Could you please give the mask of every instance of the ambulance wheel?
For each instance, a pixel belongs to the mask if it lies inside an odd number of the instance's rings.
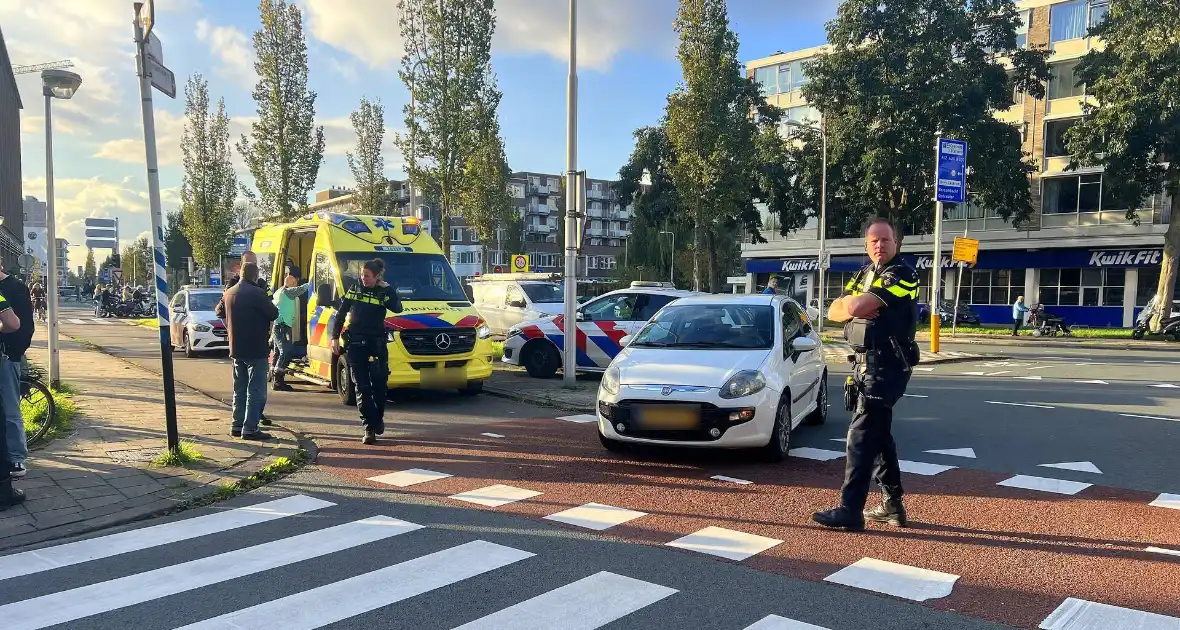
[[[356,405],[356,394],[355,385],[351,379],[351,374],[346,360],[342,355],[337,361],[336,391],[343,405],[351,407]]]
[[[557,373],[561,363],[561,356],[551,343],[537,341],[523,348],[520,360],[531,377],[546,379],[551,378]]]

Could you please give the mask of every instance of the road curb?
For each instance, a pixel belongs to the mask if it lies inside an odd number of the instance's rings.
[[[594,410],[593,405],[586,407],[577,406],[559,401],[547,396],[544,397],[525,394],[485,384],[483,392],[496,397],[503,398],[534,405],[551,408],[563,411],[592,413]]]

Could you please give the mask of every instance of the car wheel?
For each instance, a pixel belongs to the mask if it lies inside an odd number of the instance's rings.
[[[192,345],[188,331],[186,329],[182,336],[182,344],[187,358],[197,358],[198,355]]]
[[[337,361],[337,367],[336,390],[341,402],[345,406],[356,406],[356,395],[355,384],[351,379],[351,374],[347,362],[342,355]]]
[[[817,426],[826,423],[828,408],[828,376],[825,370],[819,382],[816,402],[817,408],[805,418],[804,424],[811,426]]]
[[[553,378],[561,364],[561,357],[556,348],[550,343],[538,342],[526,347],[522,353],[521,361],[531,377],[544,379]]]
[[[459,394],[467,396],[475,396],[483,392],[484,385],[484,381],[469,381],[466,387],[459,389]]]
[[[612,452],[624,452],[628,446],[620,441],[607,438],[599,431],[598,434],[599,440],[603,447]]]
[[[790,403],[785,399],[780,405],[777,411],[770,441],[763,449],[767,459],[773,462],[783,462],[787,457],[790,449],[791,415]]]

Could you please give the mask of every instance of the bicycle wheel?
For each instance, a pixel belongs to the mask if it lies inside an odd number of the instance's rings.
[[[56,410],[55,403],[48,387],[36,379],[25,377],[21,378],[21,398],[20,405],[26,433],[26,443],[31,444],[44,437],[52,425]]]

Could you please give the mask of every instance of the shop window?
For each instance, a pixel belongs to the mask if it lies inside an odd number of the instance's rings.
[[[1159,267],[1146,267],[1139,268],[1136,292],[1136,307],[1144,307],[1156,294],[1160,278],[1161,271]],[[1180,299],[1180,274],[1178,274],[1173,289],[1174,299]]]
[[[1125,269],[1041,269],[1040,274],[1040,286],[1038,302],[1047,306],[1121,306],[1123,302],[1123,289],[1125,282]]]
[[[1046,122],[1045,131],[1045,158],[1062,157],[1070,155],[1068,150],[1065,136],[1067,131],[1079,121],[1079,118],[1070,118],[1072,119],[1054,120]]]
[[[1075,73],[1079,62],[1075,60],[1061,63],[1050,64],[1049,68],[1051,76],[1047,90],[1047,96],[1049,100],[1078,97],[1084,95],[1085,85],[1079,84],[1080,80]]]
[[[844,292],[847,285],[857,274],[857,272],[835,272],[829,271],[825,276],[825,287],[826,301],[830,302],[841,296]]]
[[[1025,269],[1014,269],[1010,270],[972,270],[963,272],[959,293],[959,301],[977,305],[1002,305],[1011,304],[1019,296],[1023,294],[1025,279]]]

